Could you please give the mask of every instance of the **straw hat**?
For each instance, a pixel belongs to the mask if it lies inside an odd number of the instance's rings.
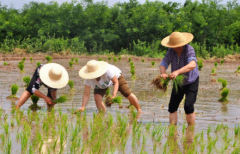
[[[101,76],[107,71],[108,67],[108,63],[103,61],[89,60],[91,61],[88,61],[86,65],[81,68],[79,72],[80,77],[84,78],[85,79],[93,79],[97,78]]]
[[[63,88],[68,83],[69,79],[68,73],[67,73],[66,69],[62,66],[58,64],[54,63],[50,63],[42,66],[39,73],[41,81],[48,86],[52,88],[58,88],[56,89]]]
[[[174,48],[183,46],[187,44],[193,40],[193,35],[191,33],[179,32],[175,32],[171,33],[171,35],[164,38],[161,42],[162,45],[167,47]]]

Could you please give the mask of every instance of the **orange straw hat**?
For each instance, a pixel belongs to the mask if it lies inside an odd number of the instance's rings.
[[[81,68],[79,72],[79,76],[83,78],[84,79],[93,79],[97,78],[101,76],[105,73],[107,72],[108,66],[109,66],[107,62],[101,61],[91,60],[89,61],[88,61],[86,65]]]
[[[174,48],[183,46],[187,44],[192,41],[194,36],[190,33],[182,32],[172,32],[174,33],[170,33],[172,34],[164,38],[161,42],[162,45],[167,47]]]
[[[59,64],[55,63],[51,63],[43,65],[41,69],[40,70],[39,75],[42,82],[48,86],[52,88],[58,88],[56,89],[62,88],[67,85],[68,81],[69,81],[69,77],[67,72],[65,68]]]

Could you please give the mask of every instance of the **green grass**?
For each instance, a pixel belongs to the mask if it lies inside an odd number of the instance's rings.
[[[178,92],[178,87],[182,88],[181,87],[183,86],[184,80],[186,77],[185,75],[181,74],[177,76],[173,81],[173,88],[175,88],[175,91]]]
[[[18,68],[19,68],[21,72],[25,72],[24,69],[24,65],[25,64],[21,63],[19,65],[18,63]]]
[[[51,63],[52,59],[52,57],[50,56],[46,56],[45,58],[47,61],[47,63]]]
[[[79,58],[75,58],[75,63],[78,64],[79,60]]]
[[[41,64],[41,62],[38,62],[36,64],[38,68]]]
[[[239,73],[240,71],[240,65],[235,72],[235,73]]]
[[[132,60],[132,58],[129,58],[128,61],[131,62]]]
[[[219,100],[221,102],[229,102],[227,97],[229,93],[229,89],[228,88],[224,88],[221,93],[221,97],[222,96]]]
[[[223,58],[220,62],[220,65],[223,65],[224,61],[224,60]]]
[[[73,68],[73,61],[69,61],[69,68]]]
[[[115,64],[117,61],[117,57],[114,57],[113,59]]]
[[[143,60],[142,58],[141,62],[145,62],[144,58]]]
[[[3,63],[4,67],[5,66],[9,64],[6,62]]]
[[[74,62],[74,59],[76,58],[71,58],[71,61]]]
[[[9,97],[14,98],[18,97],[16,95],[18,91],[19,87],[17,84],[12,84],[11,89],[11,96]]]
[[[110,94],[110,88],[108,88],[106,92],[106,96],[109,96]]]
[[[24,56],[22,60],[24,63],[26,59]]]
[[[216,67],[217,69],[218,63],[219,62],[214,62],[215,69]]]
[[[30,58],[31,64],[33,62],[33,58],[31,56]]]
[[[222,88],[220,90],[224,89],[224,87],[225,89],[228,83],[225,79],[219,78],[216,80],[222,84]]]
[[[68,99],[66,95],[63,95],[61,96],[55,100],[53,100],[53,102],[59,104],[60,103],[64,103],[68,101]]]
[[[118,58],[119,62],[122,58],[120,55]]]
[[[68,84],[70,88],[70,89],[74,89],[74,81],[73,80],[69,80]]]
[[[108,60],[111,61],[111,57],[108,57]]]
[[[154,66],[155,65],[155,61],[151,61],[151,65]]]
[[[25,86],[28,87],[30,83],[31,79],[29,76],[25,76],[24,78],[23,76],[23,81],[25,82]]]
[[[197,62],[198,68],[198,70],[201,71],[203,66],[203,62],[204,61],[200,60]]]
[[[217,69],[213,68],[211,74],[212,75],[216,75],[216,70]]]
[[[103,61],[103,59],[102,58],[98,58],[98,61]]]

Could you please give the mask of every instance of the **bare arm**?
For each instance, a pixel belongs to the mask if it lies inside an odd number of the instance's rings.
[[[191,71],[196,67],[196,61],[193,60],[188,63],[188,64],[181,68],[173,72],[169,75],[171,79],[175,79],[179,74],[183,74]]]
[[[51,99],[52,98],[50,98],[47,96],[43,94],[38,90],[37,89],[34,93],[35,95],[39,97],[44,99],[47,104],[52,105],[54,104]]]
[[[166,68],[164,66],[160,65],[159,69],[160,67],[160,73],[162,78],[166,79],[168,76],[166,72]]]
[[[90,91],[91,87],[86,85],[85,84],[85,88],[82,100],[82,107],[76,111],[75,110],[75,114],[77,111],[84,111],[86,105],[87,105],[90,95]]]
[[[119,86],[118,77],[117,79],[116,74],[111,80],[113,83],[114,84],[113,93],[112,97],[115,98],[117,94],[118,88],[119,90]]]

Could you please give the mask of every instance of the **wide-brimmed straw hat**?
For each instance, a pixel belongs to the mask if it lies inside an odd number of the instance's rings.
[[[182,32],[172,32],[174,33],[170,33],[172,34],[164,38],[161,42],[162,45],[167,47],[174,48],[183,46],[187,44],[192,41],[194,36],[190,33]]]
[[[108,63],[103,61],[89,60],[91,61],[88,61],[86,65],[81,68],[79,72],[80,77],[82,77],[84,79],[93,79],[97,78],[101,76],[105,73],[106,73],[106,72],[108,68]]]
[[[69,81],[69,77],[67,72],[66,69],[62,66],[58,64],[54,63],[50,63],[42,66],[39,73],[41,81],[46,85],[52,88],[56,88],[57,89],[62,88],[67,85],[68,81]]]

